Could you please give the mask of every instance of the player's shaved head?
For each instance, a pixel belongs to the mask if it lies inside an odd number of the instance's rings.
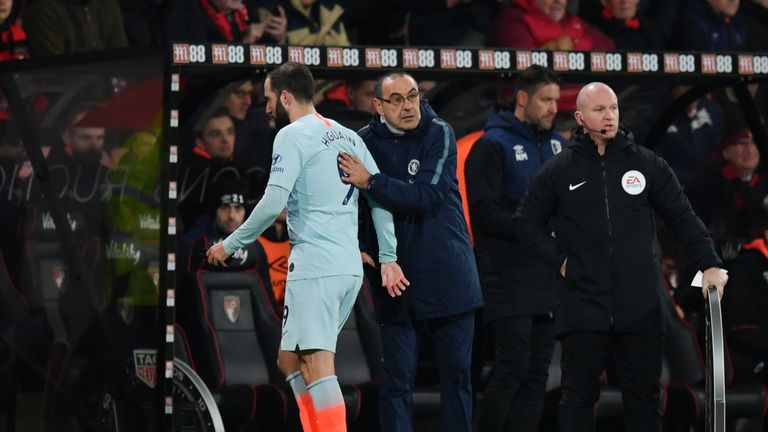
[[[607,85],[601,82],[592,82],[581,88],[577,96],[576,103],[576,107],[578,111],[584,111],[586,104],[597,96],[606,92],[610,94],[613,101],[617,103],[617,97],[614,91]]]

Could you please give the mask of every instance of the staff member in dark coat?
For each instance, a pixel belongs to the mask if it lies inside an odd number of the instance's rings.
[[[660,216],[685,246],[693,264],[703,271],[703,287],[716,286],[721,295],[727,278],[718,267],[721,263],[713,249],[705,227],[695,214],[669,166],[651,151],[634,144],[632,134],[619,126],[618,101],[612,89],[603,83],[590,83],[579,91],[575,116],[583,131],[574,135],[568,148],[546,164],[535,177],[515,216],[515,232],[525,245],[562,274],[558,295],[559,306],[555,313],[555,330],[563,346],[560,413],[560,431],[594,431],[593,408],[599,397],[599,379],[609,357],[613,359],[624,403],[626,431],[661,431],[659,378],[661,370],[662,316],[657,290],[660,274],[653,212]],[[550,236],[549,223],[554,227],[556,238]]]
[[[472,418],[471,355],[474,332],[474,311],[483,305],[478,276],[463,213],[456,174],[456,145],[453,129],[437,116],[426,101],[421,101],[416,81],[406,73],[396,72],[384,76],[376,82],[374,103],[377,112],[370,124],[359,132],[369,149],[381,172],[372,176],[358,160],[348,155],[340,155],[339,166],[347,175],[343,180],[367,191],[368,195],[393,213],[398,244],[398,257],[412,284],[400,297],[381,297],[379,315],[382,333],[384,381],[381,388],[380,419],[382,431],[411,431],[412,393],[420,337],[430,337],[435,349],[441,380],[442,431],[470,431]]]
[[[482,287],[487,304],[482,313],[483,319],[493,337],[495,360],[490,381],[484,395],[479,417],[478,429],[484,431],[537,431],[543,403],[548,370],[555,340],[552,316],[555,303],[555,280],[557,272],[531,254],[517,242],[510,221],[532,178],[542,165],[565,147],[565,139],[552,128],[560,92],[558,80],[554,73],[540,66],[533,66],[517,77],[514,104],[511,108],[499,106],[490,115],[483,135],[472,147],[465,165],[467,195],[475,240],[475,249]]]

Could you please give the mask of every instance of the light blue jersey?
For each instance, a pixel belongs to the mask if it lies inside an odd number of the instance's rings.
[[[317,114],[311,114],[302,117],[280,130],[275,139],[269,185],[278,186],[290,192],[287,204],[287,222],[291,247],[287,280],[294,280],[342,275],[362,276],[362,266],[358,242],[358,191],[354,186],[346,184],[341,181],[337,158],[340,152],[345,152],[359,158],[371,174],[379,173],[378,168],[362,140],[355,132]]]

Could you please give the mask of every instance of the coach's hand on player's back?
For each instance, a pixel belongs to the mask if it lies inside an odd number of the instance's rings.
[[[381,263],[381,268],[382,286],[385,286],[390,296],[394,298],[394,297],[402,295],[406,288],[410,283],[405,277],[399,265],[395,262],[391,262],[387,263]]]
[[[219,242],[208,249],[206,253],[207,259],[208,262],[213,265],[221,265],[226,267],[225,261],[229,258],[230,254],[227,253],[224,248],[223,242]]]
[[[342,182],[353,185],[361,189],[367,189],[369,180],[371,176],[370,172],[365,167],[363,163],[356,157],[343,152],[341,152],[338,157],[338,167],[344,172],[345,176],[341,178]]]

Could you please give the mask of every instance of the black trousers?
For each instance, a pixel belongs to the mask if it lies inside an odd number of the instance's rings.
[[[622,393],[625,427],[625,432],[646,432],[661,431],[660,380],[663,339],[662,334],[626,333],[573,333],[565,335],[561,338],[562,350],[561,377],[562,391],[559,412],[560,432],[591,432],[595,430],[593,408],[599,397],[600,387],[600,377],[609,359],[613,363],[618,383]]]
[[[553,322],[549,317],[516,316],[495,320],[489,324],[494,343],[495,361],[490,381],[484,395],[479,417],[478,430],[483,432],[508,431],[533,432],[537,430],[544,400],[546,383],[555,340]]]

